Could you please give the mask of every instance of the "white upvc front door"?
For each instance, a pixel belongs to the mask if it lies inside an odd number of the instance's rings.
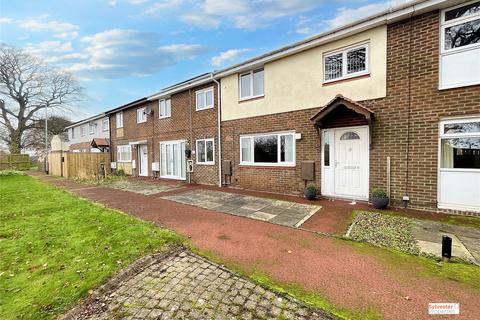
[[[369,180],[369,129],[367,125],[360,127],[353,127],[323,130],[322,140],[322,194],[332,196],[364,200],[368,200]],[[324,158],[329,157],[329,159]]]
[[[138,145],[138,154],[139,176],[148,176],[148,149],[147,145]]]
[[[185,147],[185,140],[180,140],[178,141],[170,141],[160,142],[160,177],[164,178],[182,180],[186,179]]]

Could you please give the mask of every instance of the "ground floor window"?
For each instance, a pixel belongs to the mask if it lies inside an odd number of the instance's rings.
[[[440,128],[439,143],[440,147],[439,156],[439,191],[438,200],[440,208],[474,211],[480,211],[480,118],[469,118],[471,119],[448,120],[440,122]]]
[[[213,165],[214,163],[214,139],[200,139],[196,140],[196,154],[197,164],[206,164]]]
[[[117,146],[117,161],[120,162],[129,162],[132,160],[131,147],[130,145],[121,145]]]
[[[289,132],[287,133],[277,133],[240,136],[240,163],[246,165],[276,165],[295,166],[295,132]]]
[[[184,180],[186,177],[185,149],[185,141],[168,141],[160,143],[160,176],[163,178],[175,179]]]

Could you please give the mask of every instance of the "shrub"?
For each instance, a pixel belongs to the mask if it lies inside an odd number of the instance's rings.
[[[21,171],[13,170],[1,170],[0,172],[0,176],[18,176],[25,175],[25,173]]]
[[[378,188],[374,188],[372,191],[372,196],[376,198],[388,198],[388,196],[384,189]]]
[[[119,169],[114,171],[113,170],[112,175],[123,177],[127,176],[126,175],[126,174],[124,170],[125,169]]]
[[[317,187],[313,184],[309,184],[306,188],[307,191],[310,191],[316,193],[317,189]]]

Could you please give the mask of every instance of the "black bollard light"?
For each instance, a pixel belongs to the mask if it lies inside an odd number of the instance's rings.
[[[452,247],[452,238],[448,236],[444,235],[442,238],[442,258],[449,260],[451,259]]]

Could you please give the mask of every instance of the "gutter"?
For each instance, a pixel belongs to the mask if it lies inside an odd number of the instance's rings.
[[[214,78],[213,73],[211,73],[211,80],[213,80],[217,85],[217,131],[218,129],[217,137],[218,143],[217,141],[218,149],[218,186],[222,188],[222,153],[221,132],[221,93],[220,82]]]

